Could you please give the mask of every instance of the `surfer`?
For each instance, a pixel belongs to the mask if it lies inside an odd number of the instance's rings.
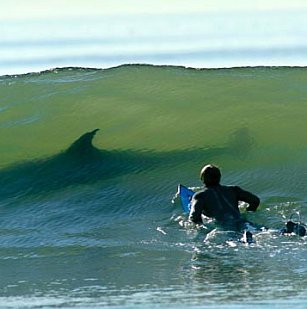
[[[197,224],[202,222],[202,215],[214,219],[224,227],[233,230],[241,230],[245,228],[246,221],[242,218],[238,207],[239,201],[242,201],[248,203],[247,211],[256,211],[260,203],[260,199],[255,195],[242,189],[238,186],[225,186],[220,184],[221,176],[220,170],[217,166],[209,164],[203,167],[200,174],[201,181],[204,183],[205,189],[194,194],[191,203],[191,209],[189,215],[189,220]]]

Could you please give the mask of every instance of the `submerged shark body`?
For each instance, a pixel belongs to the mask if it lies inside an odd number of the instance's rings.
[[[0,173],[0,195],[2,199],[34,194],[42,192],[51,191],[79,184],[101,181],[126,174],[135,174],[140,172],[149,171],[154,168],[176,166],[190,162],[199,162],[197,168],[203,163],[218,155],[231,154],[232,147],[206,149],[200,148],[188,150],[163,152],[147,151],[136,151],[130,150],[118,151],[114,150],[110,151],[98,149],[92,143],[94,137],[99,129],[95,129],[82,135],[75,141],[63,152],[47,158],[16,164],[1,170]]]

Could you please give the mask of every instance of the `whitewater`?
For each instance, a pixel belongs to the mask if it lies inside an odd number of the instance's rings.
[[[0,77],[1,104],[0,109],[1,160],[0,181],[0,269],[0,307],[5,308],[215,308],[305,308],[307,303],[306,284],[306,237],[282,236],[278,233],[292,214],[299,214],[306,223],[307,150],[306,123],[307,72],[305,67],[253,67],[222,69],[191,69],[175,66],[125,65],[108,69],[65,68],[35,73]],[[223,174],[222,183],[238,185],[257,194],[262,199],[257,213],[245,213],[245,205],[241,205],[241,211],[248,220],[269,227],[268,231],[256,233],[254,244],[246,245],[231,238],[228,233],[210,225],[200,228],[190,227],[182,211],[176,192],[179,182],[200,190],[199,169],[209,162],[220,166]]]

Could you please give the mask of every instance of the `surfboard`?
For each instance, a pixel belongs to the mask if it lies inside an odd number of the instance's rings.
[[[194,191],[183,185],[179,184],[178,187],[178,194],[180,198],[182,208],[185,214],[190,212],[191,205],[191,202],[192,198],[195,193]]]

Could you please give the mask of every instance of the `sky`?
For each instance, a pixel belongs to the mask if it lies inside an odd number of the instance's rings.
[[[208,0],[85,0],[13,0],[9,0],[1,4],[0,19],[2,20],[51,19],[65,17],[78,17],[87,15],[102,16],[108,14],[153,14],[160,13],[171,14],[199,12],[236,11],[249,10],[247,11],[280,10],[307,9],[307,1],[303,0]]]
[[[76,66],[106,68],[127,63],[142,63],[189,66],[196,67],[219,67],[273,65],[292,65],[303,66],[307,65],[307,1],[298,0],[181,0],[29,0],[10,0],[1,2],[0,19],[0,75],[25,73],[66,66]]]

